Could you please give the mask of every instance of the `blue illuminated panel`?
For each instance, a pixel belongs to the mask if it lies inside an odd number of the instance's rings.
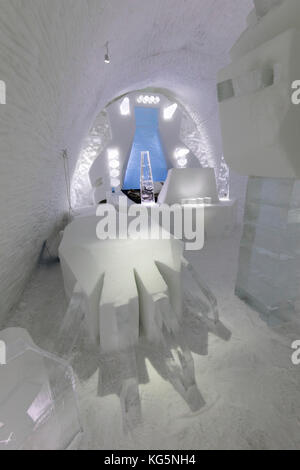
[[[136,107],[135,111],[136,129],[133,143],[126,171],[123,185],[123,189],[140,189],[140,163],[141,151],[149,151],[152,169],[153,181],[159,181],[164,182],[167,176],[168,171],[164,154],[159,135],[159,109],[157,108]]]

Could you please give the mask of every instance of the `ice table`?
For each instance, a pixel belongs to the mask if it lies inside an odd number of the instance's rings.
[[[65,230],[59,252],[66,293],[69,299],[81,291],[85,298],[85,322],[89,332],[94,341],[99,342],[101,351],[105,352],[121,350],[136,344],[140,335],[144,335],[149,341],[159,341],[163,325],[172,333],[178,329],[182,311],[181,262],[183,243],[178,240],[150,240],[116,239],[98,240],[96,233],[96,226],[100,219],[94,215],[75,219]]]

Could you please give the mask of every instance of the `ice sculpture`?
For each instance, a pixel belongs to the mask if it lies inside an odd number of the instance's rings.
[[[151,167],[149,150],[145,152],[141,152],[140,177],[140,185],[141,205],[150,205],[155,203],[154,190],[154,186]]]
[[[240,249],[239,268],[236,286],[237,295],[246,300],[265,315],[276,314],[280,316],[293,310],[300,296],[300,258],[299,254],[300,238],[300,181],[290,178],[282,178],[278,179],[251,177],[248,184],[244,221],[244,230]]]
[[[298,298],[299,274],[299,247],[300,237],[298,212],[300,207],[299,193],[300,163],[299,155],[300,139],[300,107],[292,103],[292,83],[300,77],[299,43],[300,39],[300,0],[256,0],[255,5],[256,22],[252,13],[248,20],[248,28],[233,47],[231,53],[232,63],[219,73],[218,93],[225,160],[234,170],[249,177],[244,220],[244,230],[240,248],[239,267],[235,293],[270,318],[274,318],[274,313],[280,315],[292,311]]]
[[[178,329],[178,323],[182,315],[181,268],[181,257],[183,250],[183,242],[175,239],[130,239],[115,239],[99,240],[96,234],[99,218],[94,215],[76,219],[66,228],[59,251],[66,292],[69,299],[73,299],[73,303],[70,307],[71,311],[75,310],[80,322],[80,296],[75,293],[83,291],[86,299],[85,322],[91,337],[96,343],[100,342],[100,349],[105,352],[125,349],[136,344],[141,333],[151,341],[159,341],[162,325],[171,331]]]
[[[0,367],[0,450],[57,450],[69,448],[75,448],[80,438],[81,430],[76,399],[74,389],[74,379],[72,368],[62,360],[37,348],[26,331],[20,328],[10,328],[0,332],[0,337],[6,346],[6,364]]]
[[[300,0],[286,0],[282,2],[265,2],[274,8],[263,8],[264,16],[255,24],[250,26],[236,43],[231,52],[232,63],[220,72],[218,89],[224,156],[227,163],[231,168],[241,174],[246,175],[277,178],[282,177],[300,178],[300,161],[299,157],[300,137],[299,129],[300,121],[300,107],[292,103],[292,83],[300,78],[299,44],[300,38]]]
[[[262,18],[265,15],[273,8],[283,3],[284,0],[254,0],[255,9],[256,13],[258,19]]]

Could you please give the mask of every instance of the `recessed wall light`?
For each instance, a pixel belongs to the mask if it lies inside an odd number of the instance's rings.
[[[110,62],[109,52],[108,47],[108,43],[107,41],[105,45],[106,49],[106,52],[104,58],[104,62],[107,64],[111,63]]]
[[[175,103],[171,105],[165,108],[164,107],[163,115],[165,120],[169,120],[172,119],[173,116],[177,109],[178,105]]]
[[[174,152],[174,156],[177,160],[179,158],[183,158],[185,157],[189,154],[190,150],[186,148],[182,147],[177,147]]]
[[[185,158],[181,158],[177,160],[178,166],[181,167],[185,167],[187,164],[187,159]]]
[[[125,116],[130,114],[130,101],[128,97],[125,97],[122,101],[120,105],[120,111],[121,115]]]
[[[121,172],[117,169],[113,169],[110,171],[110,175],[112,178],[116,178],[119,177],[120,173]]]
[[[110,148],[110,150],[109,148],[107,152],[108,154],[108,158],[109,160],[118,159],[119,157],[119,151],[116,149]]]

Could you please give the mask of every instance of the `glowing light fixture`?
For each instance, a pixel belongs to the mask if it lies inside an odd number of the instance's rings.
[[[187,165],[187,159],[185,158],[179,158],[177,161],[178,166],[183,168],[184,167]]]
[[[180,158],[184,158],[185,157],[189,154],[190,150],[186,148],[180,147],[179,147],[175,149],[174,155],[176,159]]]
[[[120,171],[117,169],[113,169],[110,171],[110,175],[112,178],[116,178],[120,176]]]
[[[110,168],[114,169],[119,168],[120,164],[121,163],[117,160],[110,160],[109,163]]]
[[[125,97],[122,101],[120,105],[120,111],[121,115],[125,116],[130,114],[130,101],[128,97]]]
[[[165,120],[169,120],[172,119],[173,116],[177,109],[178,105],[175,103],[165,108],[164,107],[163,115]]]
[[[109,149],[108,150],[108,158],[109,160],[118,159],[119,157],[119,151],[117,149],[113,149],[111,148]]]
[[[138,104],[158,104],[160,101],[160,97],[158,96],[150,95],[139,95],[136,100]]]
[[[116,178],[112,178],[111,181],[111,186],[114,188],[118,187],[119,185],[120,187],[120,180]]]

